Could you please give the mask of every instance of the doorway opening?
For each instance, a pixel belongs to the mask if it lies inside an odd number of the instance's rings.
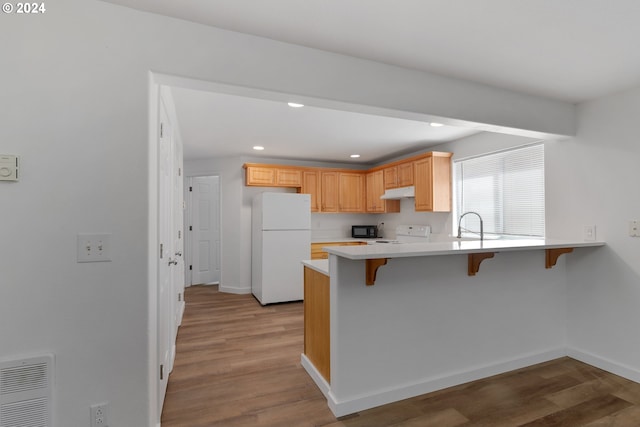
[[[185,286],[200,284],[209,285],[220,284],[221,272],[220,266],[221,262],[220,201],[220,177],[216,175],[190,177],[185,180],[186,186],[186,209],[185,222],[186,238],[185,243],[187,268],[185,270]]]

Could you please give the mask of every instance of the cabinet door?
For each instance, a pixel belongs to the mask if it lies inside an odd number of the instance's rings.
[[[365,179],[363,173],[358,173],[340,172],[338,175],[338,186],[339,208],[339,212],[365,212]]]
[[[301,187],[302,183],[302,171],[298,169],[278,169],[276,177],[276,186],[289,187]]]
[[[304,266],[304,353],[327,382],[331,382],[330,371],[331,373],[330,354],[330,277]]]
[[[369,213],[384,213],[385,211],[384,200],[379,199],[384,193],[384,174],[383,170],[373,172],[366,174],[366,211]]]
[[[419,160],[414,162],[415,184],[415,211],[451,212],[451,161],[450,157],[445,157],[435,156]]]
[[[398,187],[402,187],[414,185],[414,162],[407,162],[409,163],[404,163],[397,166],[398,172]]]
[[[338,172],[321,172],[321,195],[320,200],[322,212],[338,212]]]
[[[251,166],[246,168],[246,186],[271,186],[275,185],[276,179],[276,168],[271,168],[257,167]]]
[[[394,167],[389,167],[384,169],[384,189],[398,188],[398,170],[397,166],[392,166]]]
[[[433,166],[432,161],[432,157],[428,157],[414,162],[415,182],[414,180],[415,190],[415,211],[433,211],[432,173]]]
[[[452,194],[451,157],[446,157],[434,156],[433,159],[432,182],[432,210],[436,212],[450,212],[452,208]]]
[[[315,171],[302,171],[302,180],[301,193],[310,194],[311,198],[311,212],[320,212],[320,185],[319,172]]]

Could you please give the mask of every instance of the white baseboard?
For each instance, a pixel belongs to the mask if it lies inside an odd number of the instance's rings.
[[[567,355],[572,358],[617,375],[638,383],[640,383],[640,371],[631,367],[624,365],[594,354],[580,349],[572,348],[567,349]]]
[[[311,361],[307,358],[305,354],[301,354],[301,363],[303,367],[311,377],[326,398],[329,399],[330,385],[326,381],[323,376],[319,373]]]
[[[251,287],[236,287],[219,285],[219,291],[221,292],[235,294],[250,294],[251,292]]]
[[[345,400],[338,401],[332,393],[329,384],[327,392],[323,392],[327,398],[329,407],[336,417],[343,416],[389,403],[417,396],[450,387],[518,369],[559,358],[567,355],[566,348],[560,348],[541,353],[533,354],[465,371],[432,378],[426,378],[419,382],[389,389],[378,390],[366,395],[355,396]],[[303,364],[322,391],[322,386],[306,366]],[[315,372],[315,367],[310,370]]]
[[[178,304],[178,326],[181,326],[184,314],[185,308],[185,304],[184,297]]]

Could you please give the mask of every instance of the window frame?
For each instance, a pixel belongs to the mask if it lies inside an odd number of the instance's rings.
[[[460,217],[463,213],[479,210],[485,226],[484,234],[487,239],[505,238],[514,239],[544,239],[546,235],[545,176],[545,145],[543,141],[537,141],[533,143],[511,147],[503,150],[484,153],[454,160],[453,165],[453,207],[452,234],[457,237]],[[536,202],[536,210],[529,215],[536,218],[530,222],[534,225],[527,234],[523,229],[515,230],[505,230],[505,223],[510,215],[504,213],[515,204],[505,203],[504,194],[500,195],[496,193],[504,190],[504,178],[519,170],[512,165],[507,167],[508,173],[504,174],[505,170],[504,161],[509,159],[509,154],[522,155],[522,151],[534,148],[541,148],[540,157],[535,157],[535,161],[520,170],[525,173],[530,170],[539,185],[531,186]],[[464,177],[460,176],[463,171],[465,162],[477,163],[478,159],[487,159],[487,164],[498,161],[502,161],[502,175],[485,175],[489,177],[498,177],[502,182],[492,184],[493,202],[489,211],[495,215],[486,214],[487,209],[474,209],[471,201],[471,208],[462,211],[463,199],[464,187]],[[479,238],[479,226],[477,215],[466,215],[462,222],[463,237]],[[516,212],[522,216],[523,206],[515,203]],[[509,185],[508,191],[511,195],[518,193]],[[511,221],[517,226],[523,227],[518,221]],[[496,208],[496,204],[504,206]],[[538,207],[541,202],[542,209]],[[467,228],[467,220],[469,220],[469,225]],[[496,167],[495,172],[499,172]],[[499,215],[499,218],[493,216]]]

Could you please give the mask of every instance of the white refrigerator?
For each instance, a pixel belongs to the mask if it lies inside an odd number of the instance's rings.
[[[310,259],[311,230],[310,195],[306,194],[264,192],[254,197],[252,212],[252,293],[262,305],[272,303],[301,300],[303,299],[304,284],[302,260]]]

